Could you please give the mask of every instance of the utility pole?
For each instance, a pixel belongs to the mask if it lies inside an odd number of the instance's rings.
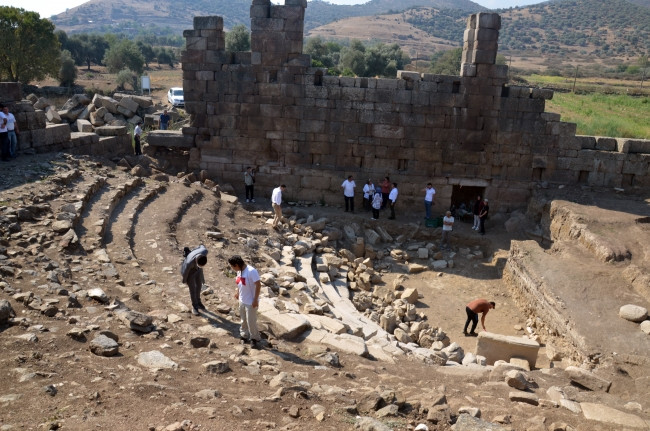
[[[576,66],[574,78],[573,88],[573,92],[575,95],[575,90],[577,78],[578,70],[579,66],[577,64]]]

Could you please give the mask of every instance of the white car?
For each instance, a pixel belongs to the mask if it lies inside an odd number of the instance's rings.
[[[184,107],[184,97],[183,88],[179,87],[173,87],[169,89],[167,96],[168,101],[172,106],[177,107]]]

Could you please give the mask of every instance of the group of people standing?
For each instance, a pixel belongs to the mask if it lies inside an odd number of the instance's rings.
[[[1,157],[1,161],[8,161],[16,157],[18,145],[18,136],[20,133],[19,128],[14,115],[9,112],[8,106],[0,103],[0,135]]]
[[[399,192],[395,181],[391,183],[387,175],[378,187],[374,185],[371,179],[368,179],[363,188],[363,206],[366,211],[372,210],[372,220],[377,220],[379,217],[379,210],[389,207],[391,211],[390,219],[395,219],[395,206]],[[345,212],[354,212],[354,191],[356,184],[351,174],[341,185],[344,193],[345,208]]]

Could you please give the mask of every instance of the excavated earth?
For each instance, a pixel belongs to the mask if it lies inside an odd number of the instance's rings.
[[[145,157],[108,160],[62,154],[24,156],[0,166],[0,367],[0,430],[293,430],[309,428],[320,430],[600,430],[649,429],[650,343],[638,324],[618,317],[619,308],[627,303],[649,308],[649,201],[582,189],[540,190],[525,216],[490,218],[486,237],[478,236],[469,223],[456,222],[451,250],[439,250],[440,229],[423,226],[420,208],[398,208],[398,219],[373,221],[365,211],[345,215],[341,209],[304,202],[289,202],[281,230],[270,226],[270,190],[257,190],[257,203],[246,204],[235,197],[244,191],[197,174],[169,172],[167,163]],[[498,307],[487,315],[486,328],[492,333],[533,338],[542,345],[534,370],[528,370],[519,362],[486,365],[476,354],[477,338],[462,336],[466,303],[478,296],[496,301]],[[239,343],[234,278],[226,259],[237,253],[259,270],[264,283],[259,315],[264,341],[260,351]],[[209,251],[203,300],[208,310],[197,317],[190,314],[189,295],[179,273],[183,247],[205,244]]]

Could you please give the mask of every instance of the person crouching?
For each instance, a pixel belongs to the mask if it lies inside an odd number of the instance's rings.
[[[204,283],[203,268],[207,262],[207,255],[208,251],[203,244],[193,250],[185,247],[184,252],[185,258],[181,267],[181,271],[183,282],[187,284],[189,288],[190,296],[192,307],[191,311],[193,315],[199,315],[199,310],[207,310],[202,303],[200,297],[201,289]]]

